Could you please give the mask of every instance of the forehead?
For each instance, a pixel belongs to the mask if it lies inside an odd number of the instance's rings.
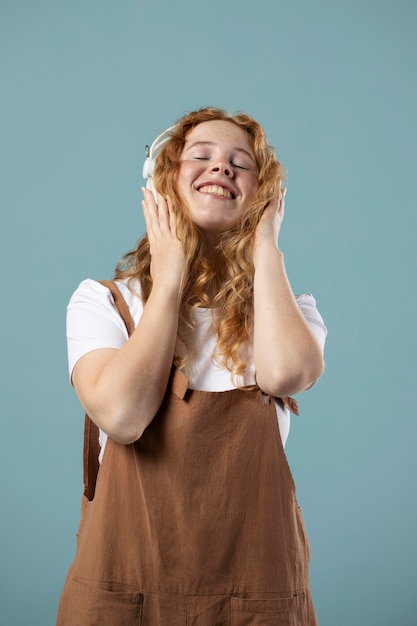
[[[196,142],[211,142],[215,144],[223,145],[229,148],[242,148],[253,154],[253,150],[249,135],[246,131],[241,128],[235,123],[223,120],[213,120],[200,123],[189,132],[186,137],[184,149]]]

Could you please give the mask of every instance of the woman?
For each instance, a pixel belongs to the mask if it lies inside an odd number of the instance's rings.
[[[139,624],[153,626],[290,625],[311,626],[317,623],[311,599],[308,579],[309,547],[283,447],[289,430],[289,409],[297,406],[290,396],[313,386],[323,371],[323,347],[326,330],[311,295],[294,297],[286,275],[283,256],[278,244],[284,208],[283,170],[260,125],[246,114],[232,116],[217,108],[207,108],[188,114],[163,135],[152,178],[157,193],[144,189],[143,209],[148,234],[117,268],[115,283],[82,282],[68,307],[68,344],[72,382],[88,416],[84,467],[86,488],[75,561],[70,568],[58,612],[58,625],[117,626]],[[96,432],[93,422],[100,431],[100,467],[96,484]]]

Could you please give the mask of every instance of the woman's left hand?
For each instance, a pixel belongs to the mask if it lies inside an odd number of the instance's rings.
[[[269,246],[272,242],[275,247],[278,247],[278,240],[285,210],[285,202],[286,188],[280,188],[278,196],[271,201],[266,207],[262,215],[255,232],[253,255],[255,264],[258,250],[261,245],[268,242]]]
[[[256,229],[253,248],[254,278],[254,351],[257,385],[270,396],[283,397],[297,393],[311,386],[320,376],[324,367],[322,351],[313,334],[294,296],[286,274],[284,256],[278,245],[278,239],[284,214],[285,189],[281,189],[276,200],[272,200],[265,210]]]

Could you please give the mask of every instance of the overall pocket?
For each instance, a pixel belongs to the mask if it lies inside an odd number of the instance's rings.
[[[291,597],[272,597],[259,599],[236,597],[231,597],[231,626],[310,626],[306,613],[306,598],[305,593]]]
[[[143,595],[119,584],[99,582],[76,578],[70,578],[66,584],[61,599],[58,615],[57,626],[141,626],[142,620]]]

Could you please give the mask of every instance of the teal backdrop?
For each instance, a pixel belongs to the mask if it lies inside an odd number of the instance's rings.
[[[119,0],[0,0],[0,170],[2,298],[1,309],[1,541],[0,622],[6,626],[53,626],[60,592],[74,552],[81,491],[82,411],[67,378],[65,316],[67,301],[82,278],[110,278],[117,260],[144,232],[140,193],[144,145],[185,112],[209,104],[251,112],[263,125],[289,172],[286,214],[281,240],[294,292],[312,291],[329,328],[325,374],[315,390],[299,396],[301,416],[293,419],[287,452],[295,477],[312,548],[311,580],[320,626],[411,626],[417,624],[416,528],[416,287],[417,3],[411,0],[261,0],[252,3],[245,0]]]

